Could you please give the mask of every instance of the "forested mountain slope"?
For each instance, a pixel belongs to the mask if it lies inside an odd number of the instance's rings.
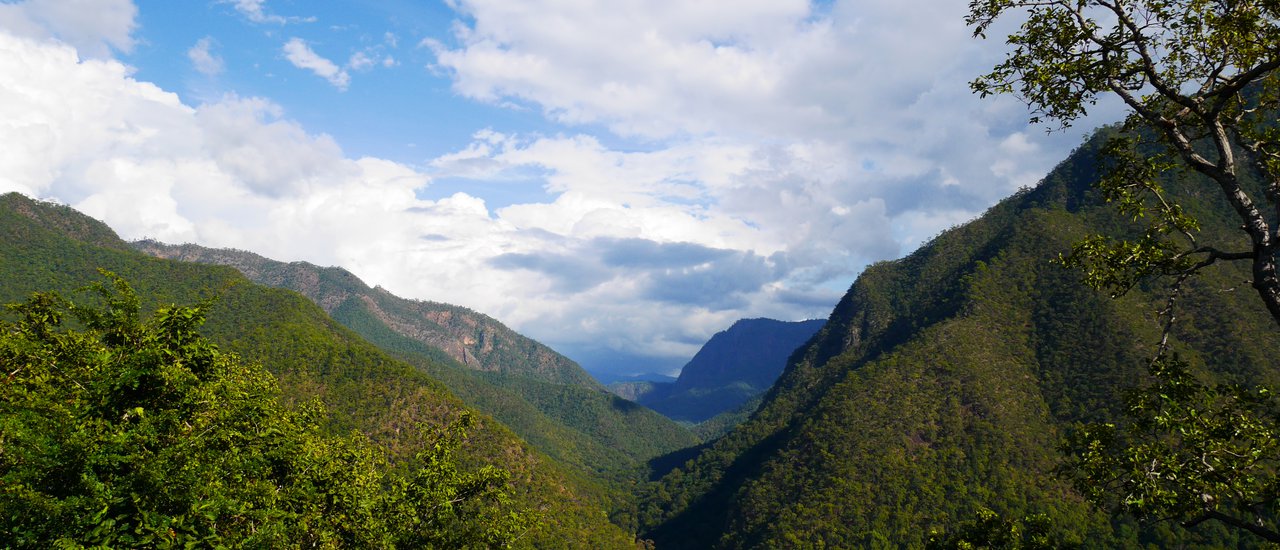
[[[1099,199],[1089,185],[1097,179],[1099,137],[1095,136],[1055,169],[1037,188],[1017,193],[972,222],[943,233],[907,258],[873,265],[858,278],[818,335],[788,366],[752,418],[649,487],[642,504],[642,535],[654,538],[660,548],[825,548],[921,546],[930,532],[974,518],[980,506],[1013,518],[1044,513],[1060,531],[1059,541],[1118,548],[1145,542],[1194,545],[1201,535],[1226,545],[1248,544],[1206,522],[1192,534],[1166,523],[1142,531],[1131,525],[1113,525],[1050,473],[1059,458],[1055,447],[1063,430],[1073,422],[1116,417],[1125,389],[1141,382],[1160,330],[1155,313],[1161,288],[1137,289],[1115,301],[1078,283],[1079,275],[1050,262],[1088,232],[1121,233],[1132,226]],[[1275,363],[1280,343],[1270,318],[1243,281],[1248,273],[1225,267],[1191,280],[1173,339],[1175,349],[1212,377],[1273,384],[1280,379]],[[1200,218],[1206,232],[1225,234],[1230,219],[1215,195],[1202,194],[1183,206]]]
[[[781,373],[790,355],[813,336],[825,324],[824,320],[789,322],[761,318],[739,320],[727,329],[714,335],[682,369],[678,379],[672,383],[622,383],[623,390],[639,388],[635,400],[671,418],[697,423],[736,409],[769,389]]]
[[[132,245],[147,254],[163,258],[234,267],[256,283],[298,291],[326,310],[334,319],[391,355],[412,364],[448,386],[461,400],[498,419],[541,451],[590,475],[605,474],[615,477],[642,464],[646,459],[698,443],[696,435],[661,415],[610,394],[577,364],[543,345],[513,331],[488,316],[458,306],[400,298],[381,288],[371,288],[347,270],[333,267],[323,268],[303,262],[283,263],[245,251],[207,248],[192,244],[172,245],[142,240]]]
[[[131,243],[136,249],[153,256],[176,260],[234,267],[251,280],[260,284],[293,290],[311,299],[341,322],[341,316],[353,308],[360,308],[398,335],[438,349],[459,363],[471,369],[540,378],[556,383],[573,384],[600,389],[599,383],[570,359],[539,343],[515,332],[491,317],[462,307],[441,303],[400,298],[381,288],[371,288],[352,273],[338,267],[321,267],[305,262],[287,263],[266,258],[252,252],[229,249],[214,249],[192,244],[168,245],[150,239]]]
[[[328,407],[331,431],[359,430],[395,453],[406,452],[401,443],[420,426],[436,430],[468,409],[442,385],[407,363],[393,358],[331,319],[324,311],[296,293],[254,285],[234,269],[156,259],[131,250],[109,228],[67,207],[37,202],[13,193],[0,197],[0,302],[19,302],[35,291],[56,290],[75,301],[76,289],[101,279],[97,268],[112,270],[130,281],[144,301],[142,311],[151,311],[157,303],[193,303],[210,294],[219,296],[202,331],[225,350],[262,365],[276,375],[287,403],[318,398]],[[461,459],[469,468],[492,463],[513,472],[514,508],[533,514],[535,524],[519,544],[540,547],[628,547],[633,537],[607,520],[611,496],[589,481],[572,476],[537,451],[531,449],[504,426],[480,414],[480,423],[471,434]]]

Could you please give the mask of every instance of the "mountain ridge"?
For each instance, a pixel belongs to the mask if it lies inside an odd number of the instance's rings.
[[[614,396],[573,362],[540,343],[516,333],[490,317],[459,306],[400,298],[381,288],[371,288],[353,274],[341,268],[323,268],[304,262],[280,262],[246,251],[208,248],[193,244],[167,245],[153,241],[140,241],[132,245],[148,255],[235,268],[257,283],[298,291],[326,310],[334,319],[397,358],[410,363],[445,384],[465,402],[496,417],[539,450],[591,477],[623,478],[649,458],[701,442],[697,435],[662,416]],[[442,350],[435,344],[443,342],[449,348]]]
[[[282,262],[248,251],[232,249],[216,249],[193,244],[170,245],[153,240],[142,240],[131,243],[134,248],[153,256],[185,261],[234,267],[252,280],[271,286],[290,288],[310,298],[331,315],[349,299],[358,299],[373,313],[398,333],[442,350],[459,363],[473,369],[540,377],[562,383],[570,383],[598,389],[603,387],[576,363],[542,344],[517,333],[491,317],[467,308],[439,302],[401,298],[380,287],[371,287],[354,274],[340,267],[322,267],[306,262]]]
[[[1096,179],[1103,131],[1077,149],[1035,188],[1017,192],[974,221],[946,231],[905,258],[869,266],[836,306],[826,326],[795,356],[749,419],[644,489],[641,532],[663,548],[846,547],[923,546],[928,532],[974,518],[982,506],[1012,518],[1042,513],[1059,528],[1058,540],[1114,547],[1139,545],[1249,545],[1207,524],[1191,532],[1168,526],[1148,528],[1109,521],[1052,474],[1058,435],[1074,422],[1116,418],[1125,389],[1140,383],[1161,327],[1150,315],[1162,302],[1152,287],[1139,288],[1115,301],[1087,288],[1052,260],[1089,231],[1134,232],[1131,223],[1103,203],[1089,185]],[[1280,377],[1272,361],[1280,347],[1265,311],[1245,294],[1220,292],[1245,275],[1229,267],[1197,278],[1174,336],[1174,349],[1198,362],[1204,376],[1275,383]],[[1208,222],[1222,206],[1206,198],[1193,199],[1184,206]],[[1227,232],[1231,227],[1206,226],[1205,231]],[[1170,177],[1169,186],[1188,184]]]

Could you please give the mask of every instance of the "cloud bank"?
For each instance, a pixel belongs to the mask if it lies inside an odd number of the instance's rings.
[[[271,99],[231,95],[194,107],[154,85],[133,79],[129,67],[98,54],[131,45],[132,17],[81,36],[41,20],[34,1],[0,8],[0,153],[0,188],[63,201],[107,222],[124,236],[250,249],[273,258],[342,266],[398,294],[470,306],[577,357],[604,358],[589,366],[606,371],[610,357],[642,357],[658,368],[681,365],[710,335],[742,317],[823,318],[865,264],[903,255],[943,229],[970,218],[1020,186],[1032,184],[1079,140],[1078,135],[1046,135],[1026,126],[1023,108],[1014,101],[977,99],[965,83],[999,58],[999,45],[972,41],[963,25],[963,5],[936,1],[906,9],[894,2],[713,1],[695,2],[621,0],[596,7],[537,1],[457,0],[453,35],[422,39],[435,60],[427,69],[447,76],[460,97],[516,109],[534,109],[560,126],[557,133],[513,133],[479,123],[471,142],[416,167],[373,157],[348,158],[335,138],[305,130]],[[349,73],[295,37],[282,49],[287,60],[344,90]],[[487,202],[471,185],[535,187],[541,199]],[[206,75],[223,69],[204,39],[187,53]],[[259,0],[235,4],[252,21],[274,22]],[[348,60],[351,71],[396,61],[373,53]]]

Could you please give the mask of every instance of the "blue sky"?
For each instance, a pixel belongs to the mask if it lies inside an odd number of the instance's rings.
[[[871,262],[900,257],[944,229],[972,218],[1020,186],[1032,185],[1075,145],[1092,124],[1117,118],[1117,106],[1105,105],[1069,133],[1028,126],[1024,107],[1012,98],[978,99],[966,83],[1003,56],[1002,43],[974,40],[963,24],[964,2],[933,0],[904,4],[891,0],[609,0],[493,0],[318,2],[275,0],[11,0],[0,2],[0,187],[72,205],[108,223],[123,236],[247,249],[275,258],[341,266],[402,296],[458,304],[482,311],[602,372],[665,371],[679,367],[714,333],[747,316],[794,320],[825,317],[858,273]]]
[[[425,37],[447,39],[458,14],[443,3],[377,0],[363,1],[249,3],[150,1],[139,2],[138,44],[120,59],[137,68],[136,76],[179,94],[188,105],[218,100],[225,94],[268,97],[287,108],[288,116],[310,130],[336,135],[348,156],[377,156],[400,162],[418,163],[455,150],[477,130],[477,122],[523,132],[548,130],[551,126],[534,110],[518,110],[456,98],[448,75],[427,68],[433,61],[431,52],[419,45]],[[318,57],[332,62],[350,81],[341,87],[307,69],[292,64],[282,46],[297,38]],[[220,70],[212,74],[202,73],[191,60],[189,50],[203,38],[209,38],[207,53],[219,61]],[[361,66],[351,66],[355,57]]]

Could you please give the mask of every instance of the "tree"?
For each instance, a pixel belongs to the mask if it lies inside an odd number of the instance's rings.
[[[1105,147],[1110,168],[1097,186],[1105,198],[1145,227],[1137,237],[1091,236],[1076,244],[1063,263],[1084,269],[1086,283],[1117,295],[1154,278],[1171,277],[1165,306],[1160,312],[1165,332],[1149,366],[1152,379],[1127,400],[1128,425],[1096,424],[1077,430],[1063,446],[1068,458],[1060,470],[1092,501],[1144,519],[1175,519],[1189,527],[1212,519],[1272,541],[1280,541],[1280,530],[1274,525],[1280,493],[1280,445],[1280,404],[1269,390],[1201,382],[1186,362],[1169,354],[1169,336],[1176,318],[1175,306],[1185,281],[1217,262],[1249,262],[1251,285],[1275,322],[1280,323],[1280,279],[1276,269],[1280,246],[1280,86],[1280,3],[1275,0],[970,0],[967,22],[981,39],[999,18],[1015,13],[1026,18],[1006,40],[1012,48],[1003,62],[971,84],[980,95],[1011,94],[1023,100],[1032,112],[1031,120],[1066,127],[1081,118],[1104,94],[1118,97],[1130,110],[1121,130]],[[1229,205],[1239,229],[1233,236],[1203,243],[1199,222],[1185,211],[1182,200],[1158,183],[1158,176],[1173,169],[1202,175],[1205,186]]]
[[[49,292],[8,307],[18,320],[0,322],[0,547],[375,547],[454,548],[503,546],[521,533],[526,520],[503,507],[509,495],[508,473],[493,467],[464,471],[452,455],[462,441],[471,418],[465,412],[445,431],[423,427],[415,461],[392,465],[386,452],[359,434],[329,435],[321,428],[325,410],[314,402],[297,409],[282,406],[275,380],[265,370],[219,350],[197,333],[210,301],[193,306],[162,307],[145,320],[139,313],[139,299],[124,280],[108,273],[109,282],[87,288],[101,300],[102,306],[80,306]]]
[[[1276,474],[1280,464],[1280,403],[1268,389],[1225,384],[1211,385],[1199,381],[1186,363],[1177,357],[1160,357],[1150,365],[1155,384],[1129,397],[1125,412],[1134,421],[1121,429],[1110,423],[1092,424],[1072,433],[1062,447],[1068,458],[1059,471],[1073,481],[1077,490],[1092,501],[1144,519],[1177,519],[1188,528],[1212,519],[1272,542],[1280,542],[1280,530],[1276,526],[1280,481]]]
[[[1280,66],[1280,3],[1273,0],[971,0],[967,22],[981,38],[997,19],[1013,11],[1027,14],[1019,30],[1007,37],[1013,51],[992,72],[971,83],[980,95],[1013,94],[1025,101],[1033,113],[1031,121],[1070,126],[1105,94],[1117,95],[1132,112],[1126,120],[1127,137],[1110,146],[1118,165],[1100,186],[1108,200],[1118,201],[1122,211],[1137,217],[1151,210],[1154,215],[1145,235],[1133,241],[1094,237],[1078,245],[1071,259],[1087,268],[1090,282],[1122,292],[1147,277],[1175,275],[1174,298],[1182,280],[1199,270],[1220,261],[1250,261],[1253,287],[1276,322],[1280,324],[1280,277],[1277,273],[1277,254],[1280,250],[1280,131],[1274,119],[1280,102],[1280,83],[1275,72]],[[1248,244],[1197,242],[1197,223],[1154,180],[1155,175],[1176,165],[1203,174],[1232,207]],[[1135,152],[1134,141],[1154,141],[1164,149],[1153,157]],[[1244,176],[1249,171],[1262,178],[1261,190],[1251,187]]]

